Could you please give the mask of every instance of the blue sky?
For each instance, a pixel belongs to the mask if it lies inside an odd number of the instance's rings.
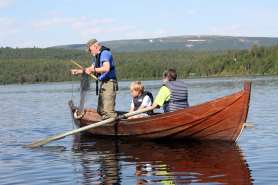
[[[127,0],[104,0],[106,1],[95,0],[0,0],[0,46],[21,47],[45,47],[66,44],[75,44],[84,43],[91,38],[96,38],[101,41],[128,39],[134,39],[160,37],[182,35],[219,35],[273,37],[278,37],[278,1],[270,0],[263,1],[259,0],[235,0],[231,1],[211,0],[144,0],[137,1]]]

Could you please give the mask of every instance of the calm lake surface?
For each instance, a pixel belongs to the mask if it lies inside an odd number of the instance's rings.
[[[255,128],[246,128],[237,142],[233,144],[214,142],[133,142],[101,138],[94,138],[86,136],[71,136],[52,143],[42,148],[34,149],[23,148],[22,145],[27,144],[50,135],[70,130],[74,128],[67,102],[72,98],[77,104],[79,100],[79,84],[75,82],[39,84],[33,85],[16,85],[0,86],[0,105],[1,109],[0,118],[0,184],[82,184],[231,184],[235,185],[256,184],[278,184],[278,81],[278,77],[259,77],[255,78],[235,78],[195,79],[185,80],[189,89],[189,99],[191,106],[200,103],[241,90],[243,86],[243,80],[252,80],[252,93],[249,113],[247,122],[251,122]],[[130,97],[128,88],[129,82],[121,82],[117,98],[117,110],[128,110],[130,103]],[[160,86],[161,81],[144,81],[146,88],[155,94]],[[87,99],[86,106],[96,107],[97,98],[92,87]]]

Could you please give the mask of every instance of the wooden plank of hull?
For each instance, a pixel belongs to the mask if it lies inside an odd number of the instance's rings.
[[[96,135],[122,136],[127,137],[149,139],[168,138],[177,139],[190,138],[208,140],[220,140],[235,141],[240,134],[243,128],[243,124],[246,120],[249,104],[251,86],[250,82],[245,82],[244,90],[209,102],[194,106],[174,112],[161,114],[145,118],[122,120],[109,125],[105,125],[88,131]],[[81,126],[83,125],[92,124],[89,119],[80,121]]]

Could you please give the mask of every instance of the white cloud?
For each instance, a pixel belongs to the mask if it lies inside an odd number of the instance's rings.
[[[0,0],[0,9],[3,8],[5,8],[11,5],[12,3],[13,5],[14,0]]]
[[[50,19],[38,21],[33,22],[33,25],[32,23],[33,28],[38,29],[49,29],[53,27],[62,26],[69,24],[71,21],[70,19],[62,18],[52,18]]]
[[[89,39],[92,35],[110,32],[112,30],[108,29],[111,27],[108,25],[113,25],[114,21],[111,19],[94,19],[87,17],[62,17],[58,16],[60,17],[53,17],[49,19],[45,20],[41,20],[33,22],[32,25],[33,28],[39,30],[44,30],[57,29],[61,28],[65,30],[70,30],[75,32],[81,36],[82,37],[87,39],[89,36]]]
[[[64,17],[57,15],[53,16],[53,17],[46,20],[39,20],[32,23],[32,28],[39,30],[43,30],[56,29],[63,28],[64,30],[73,31],[79,35],[82,41],[86,41],[88,39],[92,37],[96,37],[96,38],[108,40],[121,39],[144,38],[166,36],[167,32],[164,30],[150,31],[150,32],[139,29],[136,26],[123,24],[113,19],[107,18],[99,19],[87,17]]]
[[[112,27],[110,26],[115,24],[115,21],[112,19],[93,19],[86,17],[82,17],[73,21],[70,26],[84,38],[89,38],[93,35],[103,34],[112,32],[111,28]]]
[[[66,26],[71,27],[76,29],[96,27],[99,25],[106,24],[110,24],[114,21],[111,19],[91,19],[87,17],[75,17],[77,18],[69,17],[52,17],[52,18],[45,20],[41,20],[33,22],[33,27],[39,29],[47,29],[59,26]]]
[[[67,17],[54,13],[46,19],[42,19],[29,22],[29,21],[24,22],[24,24],[9,18],[0,18],[0,42],[1,46],[24,47],[32,47],[35,45],[41,47],[46,47],[56,45],[75,43],[82,43],[93,37],[101,41],[125,39],[139,39],[146,38],[161,37],[169,35],[169,31],[162,29],[150,30],[146,28],[128,24],[109,18],[104,18],[100,19],[83,16],[84,17]]]

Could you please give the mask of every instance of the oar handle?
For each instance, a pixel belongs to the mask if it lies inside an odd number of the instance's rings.
[[[85,68],[73,60],[71,60],[71,63],[75,64],[75,65],[81,69],[83,69]],[[88,75],[91,76],[93,79],[98,80],[98,79],[95,75],[91,74]]]

